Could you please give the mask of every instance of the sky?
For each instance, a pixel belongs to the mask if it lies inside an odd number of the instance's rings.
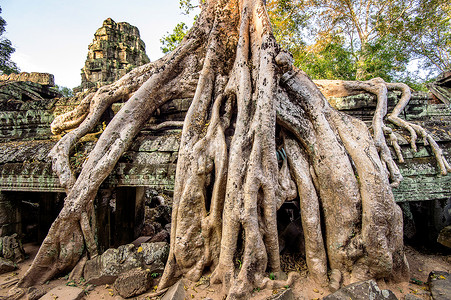
[[[11,41],[16,50],[12,55],[12,59],[23,72],[42,72],[54,74],[56,85],[72,88],[81,84],[80,70],[84,65],[88,51],[88,46],[93,40],[95,31],[102,26],[103,21],[109,17],[118,22],[126,22],[139,28],[141,39],[146,43],[146,52],[152,62],[163,55],[160,48],[160,38],[172,30],[176,24],[182,21],[188,24],[192,24],[193,16],[184,16],[179,8],[179,0],[78,0],[74,1],[60,0],[0,0],[1,16],[7,21],[5,37]]]

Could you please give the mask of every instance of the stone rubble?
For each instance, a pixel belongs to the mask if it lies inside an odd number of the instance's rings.
[[[136,268],[140,268],[144,270],[148,270],[152,273],[157,272],[162,273],[169,253],[169,244],[165,242],[158,243],[144,243],[137,247],[131,244],[120,246],[116,249],[109,249],[102,254],[92,259],[87,261],[84,270],[84,277],[89,284],[94,284],[99,285],[112,283],[117,279],[120,274]]]

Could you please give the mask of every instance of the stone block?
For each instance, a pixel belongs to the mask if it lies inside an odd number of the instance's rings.
[[[163,270],[169,254],[169,244],[165,242],[156,242],[152,243],[143,243],[141,246],[143,250],[142,253],[143,261],[146,267],[150,269],[151,271],[161,269],[159,270]]]
[[[0,274],[4,274],[5,273],[10,272],[16,269],[16,265],[10,260],[0,257]]]
[[[119,275],[121,273],[141,266],[141,262],[135,250],[134,245],[130,244],[121,246],[116,249],[109,249],[102,254],[92,259],[87,261],[84,270],[84,276],[88,283],[99,285],[104,284],[110,284],[114,282]]]
[[[325,300],[347,300],[351,299],[356,300],[365,300],[369,299],[376,300],[398,300],[394,293],[389,290],[380,290],[377,284],[374,280],[366,280],[368,281],[357,282],[344,287],[333,293],[323,298]]]
[[[21,241],[18,237],[16,233],[12,234],[14,235],[1,237],[0,240],[0,252],[2,257],[11,260],[16,263],[22,262],[25,258],[25,252],[22,245]]]
[[[139,237],[134,241],[131,243],[136,247],[138,247],[143,243],[149,242],[152,237],[150,236],[141,236]]]
[[[63,285],[62,286],[58,286],[48,292],[41,298],[39,299],[44,300],[53,300],[57,299],[72,300],[77,300],[82,299],[84,295],[84,291],[82,288]]]
[[[87,283],[99,285],[112,283],[117,279],[119,275],[135,268],[149,269],[151,272],[163,270],[169,253],[169,245],[164,242],[162,243],[144,243],[137,247],[131,244],[120,246],[116,249],[109,249],[102,254],[86,262],[84,269],[84,277],[87,281]]]
[[[411,294],[407,294],[406,296],[405,294],[404,300],[420,300],[423,299],[416,296]]]
[[[451,277],[448,272],[440,271],[433,271],[429,274],[428,281],[431,294],[433,300],[447,300],[451,299]]]
[[[437,242],[449,248],[451,248],[451,225],[446,227],[441,230],[438,237]]]
[[[170,287],[163,297],[162,296],[162,300],[184,300],[185,298],[185,291],[184,284],[183,280],[179,280],[177,283]]]
[[[0,81],[26,81],[36,83],[43,85],[53,86],[55,85],[54,81],[54,77],[52,74],[46,73],[30,72],[32,73],[23,72],[19,74],[11,74],[7,75],[5,74],[0,76]]]
[[[120,296],[127,298],[139,295],[143,293],[150,288],[151,279],[150,275],[150,271],[139,269],[134,269],[121,274],[114,283],[114,287]]]

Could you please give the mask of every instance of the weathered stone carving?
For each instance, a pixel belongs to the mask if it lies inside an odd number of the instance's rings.
[[[80,87],[77,88],[78,91],[93,87],[97,87],[114,82],[134,68],[150,61],[145,52],[145,43],[141,40],[138,28],[125,22],[116,23],[110,17],[103,22],[103,26],[96,31],[93,42],[89,45],[87,59],[84,66],[81,71],[82,82]]]

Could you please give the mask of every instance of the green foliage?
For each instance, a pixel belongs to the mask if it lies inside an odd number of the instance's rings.
[[[271,280],[275,280],[275,274],[274,273],[270,273],[269,275],[269,279]]]
[[[311,77],[314,79],[330,79],[355,80],[356,67],[353,61],[352,53],[343,46],[342,39],[338,36],[327,36],[323,39],[319,39],[314,45],[302,47],[299,51],[294,52],[295,65],[307,73]]]
[[[304,45],[303,34],[302,29],[306,28],[309,15],[302,8],[302,2],[298,0],[271,0],[267,2],[267,9],[273,28],[274,35],[281,46],[286,49],[292,51],[296,51],[299,47]]]
[[[268,5],[268,12],[273,25],[276,38],[281,45],[291,51],[295,60],[295,64],[313,78],[321,79],[364,80],[371,78],[380,77],[388,81],[409,77],[406,68],[408,63],[412,57],[412,52],[408,49],[406,40],[400,39],[407,33],[406,19],[414,10],[416,3],[412,0],[371,0],[367,1],[347,0],[312,0],[308,1],[294,0],[269,0]]]
[[[154,272],[156,273],[151,273],[151,277],[154,278],[156,278],[160,276],[160,273]]]
[[[53,87],[63,95],[63,97],[67,97],[67,98],[75,96],[74,95],[73,90],[69,88],[68,87],[55,85],[55,87]]]
[[[423,68],[434,74],[451,68],[451,5],[448,0],[370,0],[366,1],[348,0],[267,0],[267,8],[275,36],[279,44],[293,54],[295,65],[303,70],[311,77],[315,79],[364,80],[376,77],[380,77],[387,81],[404,81],[414,88],[424,90],[426,85],[418,83],[422,80],[420,75],[407,70],[408,63],[414,59],[419,59]],[[189,29],[184,23],[180,23],[169,33],[161,39],[163,53],[171,51],[179,44]],[[180,7],[185,14],[189,14],[196,6],[192,5],[191,0],[180,0]]]
[[[10,60],[11,56],[15,49],[12,45],[11,41],[3,36],[7,22],[0,16],[0,72],[3,74],[19,73],[20,71],[16,64]],[[0,14],[2,10],[0,6]]]
[[[191,0],[180,0],[179,2],[179,6],[183,13],[187,15],[191,13],[192,11],[193,10],[198,7],[197,5],[193,5],[191,2]]]
[[[167,35],[160,39],[161,44],[162,42],[162,47],[160,47],[164,54],[174,50],[180,43],[181,42],[188,31],[188,27],[184,24],[186,23],[180,22],[182,23],[177,24],[172,33],[167,32]]]
[[[419,0],[419,3],[415,7],[410,14],[406,15],[402,21],[406,24],[406,34],[399,37],[408,45],[408,51],[410,51],[414,57],[420,60],[420,66],[429,70],[430,75],[434,75],[439,72],[443,72],[451,69],[451,3],[447,0]]]
[[[180,44],[184,37],[187,33],[189,29],[187,25],[183,22],[177,24],[171,33],[167,32],[168,33],[159,40],[163,46],[159,48],[164,52],[162,53],[167,53],[172,51]],[[182,11],[182,13],[188,15],[193,12],[194,9],[200,7],[197,5],[193,5],[191,0],[179,0],[179,6]],[[197,20],[198,15],[194,15],[194,21]]]

